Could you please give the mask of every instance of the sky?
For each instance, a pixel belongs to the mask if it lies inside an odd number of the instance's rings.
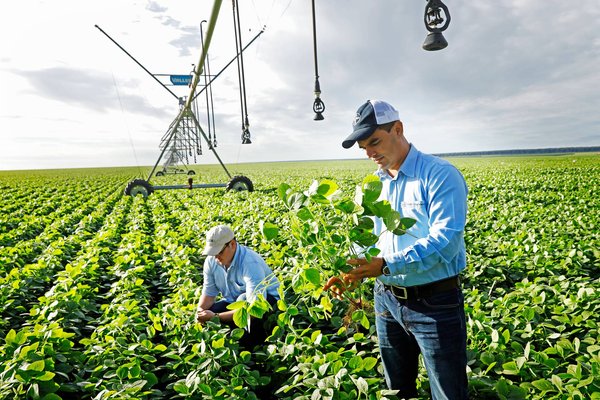
[[[420,48],[427,33],[423,20],[426,2],[414,0],[338,0],[316,1],[317,57],[321,98],[325,105],[324,121],[313,121],[315,70],[310,0],[241,0],[239,9],[242,41],[245,45],[264,28],[264,32],[243,52],[246,101],[252,144],[241,145],[242,119],[237,66],[234,62],[211,84],[218,154],[225,163],[358,158],[366,157],[359,148],[343,149],[340,142],[350,133],[357,108],[368,99],[384,99],[398,108],[407,139],[422,152],[438,153],[600,145],[600,1],[588,0],[578,2],[515,0],[473,1],[445,0],[452,19],[444,35],[450,45],[441,51],[428,52]],[[190,73],[201,57],[201,26],[205,35],[213,6],[213,1],[53,0],[23,0],[6,5],[0,18],[0,170],[154,165],[160,157],[159,143],[180,110],[178,101],[94,26],[98,25],[154,75],[167,85],[169,75]],[[210,73],[217,74],[236,54],[231,1],[222,1],[208,55]],[[198,97],[198,119],[207,133],[206,93]],[[217,163],[216,159],[203,142],[203,155],[196,157],[195,163]],[[179,97],[189,96],[188,86],[168,87]]]

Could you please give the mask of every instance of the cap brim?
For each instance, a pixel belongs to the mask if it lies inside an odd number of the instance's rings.
[[[214,256],[219,253],[220,249],[221,250],[220,248],[216,246],[212,247],[210,246],[206,246],[203,251],[202,254],[205,255]]]
[[[347,149],[352,147],[357,141],[366,139],[366,138],[370,137],[377,128],[377,126],[369,126],[361,128],[356,130],[351,134],[342,142],[342,146]]]

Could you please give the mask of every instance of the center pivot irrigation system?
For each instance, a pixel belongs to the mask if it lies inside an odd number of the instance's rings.
[[[228,190],[243,191],[253,191],[254,187],[250,179],[243,175],[232,176],[224,164],[216,151],[217,142],[214,130],[214,111],[212,107],[212,96],[211,85],[216,78],[235,61],[237,61],[242,119],[242,144],[251,144],[246,103],[244,68],[243,63],[243,53],[264,31],[264,27],[246,46],[242,47],[238,0],[232,0],[237,55],[215,75],[210,75],[208,56],[208,51],[223,0],[215,0],[205,37],[202,30],[202,21],[200,28],[202,45],[200,58],[190,75],[170,75],[172,85],[188,85],[190,89],[188,97],[179,97],[157,78],[166,74],[153,74],[149,71],[120,45],[97,25],[98,29],[179,101],[179,112],[162,138],[159,147],[161,151],[157,161],[146,179],[134,179],[126,185],[125,194],[134,196],[140,194],[146,197],[158,190],[206,188],[216,188],[223,187]],[[450,24],[450,16],[447,6],[440,0],[427,0],[423,22],[429,32],[422,46],[424,50],[432,51],[444,49],[448,44],[442,33]],[[227,183],[194,184],[192,176],[196,173],[189,168],[190,158],[196,163],[196,155],[202,155],[202,138],[204,139],[229,178]],[[312,0],[312,24],[315,76],[313,109],[316,121],[323,120],[324,104],[320,97],[321,93],[318,69],[315,0]],[[152,185],[150,181],[151,177],[180,173],[189,175],[187,185]],[[207,136],[198,121],[198,113],[197,96],[206,91],[209,136]],[[196,92],[201,76],[205,78],[203,88]],[[164,159],[162,169],[157,171],[160,161]]]

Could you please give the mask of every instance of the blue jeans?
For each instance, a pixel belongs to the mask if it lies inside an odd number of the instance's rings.
[[[422,354],[430,383],[431,393],[434,400],[460,400],[468,398],[468,382],[466,372],[466,330],[463,295],[461,289],[452,289],[426,298],[411,300],[399,300],[378,281],[375,283],[375,301],[376,323],[380,351],[384,368],[386,382],[389,389],[399,390],[399,397],[410,398],[419,396],[416,387],[419,354]]]

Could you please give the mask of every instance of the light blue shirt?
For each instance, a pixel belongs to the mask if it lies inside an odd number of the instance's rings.
[[[399,236],[387,231],[380,218],[375,218],[374,234],[382,233],[376,246],[380,249],[390,271],[390,276],[381,275],[377,278],[387,285],[408,286],[422,285],[457,275],[466,267],[466,259],[464,239],[464,230],[466,221],[468,189],[462,174],[448,161],[420,152],[412,145],[396,177],[392,178],[386,171],[380,170],[376,172],[383,185],[382,193],[380,199],[387,199],[395,210],[399,211],[403,217],[413,218],[417,222],[403,235]]]
[[[204,279],[202,293],[204,295],[215,297],[220,294],[229,302],[234,302],[238,300],[245,300],[252,301],[259,292],[266,298],[268,293],[279,300],[279,295],[277,291],[280,283],[271,270],[259,254],[244,246],[237,243],[236,251],[230,266],[227,270],[220,264],[219,264],[214,256],[208,256],[204,262],[203,275]]]

